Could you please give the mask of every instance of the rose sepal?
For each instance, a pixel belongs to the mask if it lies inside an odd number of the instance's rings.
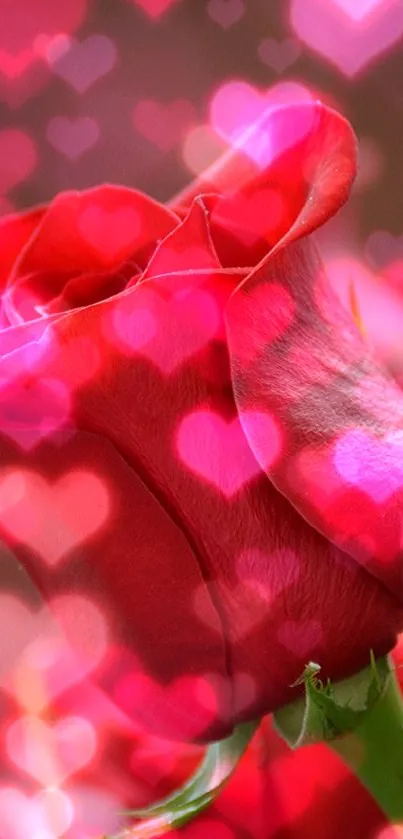
[[[319,666],[311,662],[306,668],[301,678],[305,685],[305,700],[297,700],[274,714],[274,724],[277,731],[292,748],[317,742],[324,741],[347,765],[367,789],[391,823],[402,825],[403,821],[403,699],[391,657],[375,659],[372,652],[370,666],[342,682],[324,685],[317,677]]]
[[[324,741],[329,742],[338,736],[354,731],[386,691],[391,672],[391,668],[387,658],[380,658],[376,660],[371,650],[369,667],[341,681],[333,683],[328,679],[325,685],[318,675],[321,668],[316,662],[309,662],[301,675],[292,686],[304,683],[306,695],[284,706],[273,714],[273,722],[276,730],[292,749]]]
[[[183,786],[162,800],[146,808],[126,811],[122,814],[142,821],[138,824],[126,829],[114,839],[145,839],[161,835],[173,828],[180,827],[205,810],[217,797],[230,779],[260,723],[260,719],[239,725],[227,739],[210,744],[202,761],[195,773]]]

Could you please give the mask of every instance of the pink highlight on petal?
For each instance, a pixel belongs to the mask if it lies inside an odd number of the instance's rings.
[[[176,446],[180,459],[190,471],[202,478],[229,498],[236,494],[245,484],[261,473],[261,469],[251,452],[243,432],[238,418],[229,421],[209,410],[200,410],[192,413],[183,419],[179,426],[176,437]]]
[[[210,340],[215,337],[220,325],[220,312],[213,295],[203,289],[175,287],[176,275],[171,275],[171,289],[169,295],[157,292],[151,285],[153,280],[145,282],[133,290],[132,294],[123,296],[117,304],[111,318],[105,324],[105,330],[112,341],[126,353],[139,352],[151,361],[165,374],[169,375],[207,345]]]
[[[388,501],[394,493],[403,491],[403,438],[378,440],[363,430],[357,429],[349,432],[339,439],[335,445],[333,457],[334,463],[339,475],[349,484],[360,489],[368,495],[378,504],[382,504]]]
[[[306,621],[285,621],[278,631],[277,636],[281,644],[291,653],[298,657],[303,657],[312,656],[315,651],[319,650],[324,643],[324,638],[321,625],[318,621],[312,620]]]
[[[245,134],[235,140],[233,144],[235,148],[240,147],[263,171],[285,154],[289,149],[297,147],[302,141],[308,139],[315,129],[315,113],[313,108],[306,108],[305,113],[298,112],[293,120],[287,114],[283,120],[280,114],[271,124],[265,119],[248,129]]]
[[[43,318],[38,318],[37,320],[22,324],[18,329],[6,328],[0,331],[0,383],[5,370],[5,382],[11,374],[13,379],[22,372],[41,369],[41,371],[47,369],[47,363],[53,359],[58,345],[55,335],[54,325]],[[19,319],[15,325],[21,324]]]
[[[267,412],[249,409],[251,410],[240,410],[238,413],[241,424],[247,436],[248,441],[252,444],[254,450],[259,452],[259,462],[264,470],[270,468],[275,465],[283,451],[284,447],[283,435],[278,422],[272,415]]]
[[[228,627],[228,636],[232,644],[236,643],[261,624],[269,619],[272,608],[280,605],[275,601],[287,594],[287,590],[298,583],[301,571],[299,558],[292,550],[280,549],[265,553],[256,547],[243,550],[235,559],[234,570],[237,578],[236,582],[226,583],[219,579],[215,581],[223,603],[228,603],[230,611],[234,611],[235,617]],[[194,611],[199,619],[218,634],[222,634],[223,628],[207,606],[205,587],[201,585],[195,593],[193,600]]]
[[[286,82],[273,86],[266,91],[262,91],[243,81],[233,80],[223,84],[215,93],[210,104],[210,121],[214,130],[229,143],[233,143],[262,116],[268,108],[290,103],[312,101],[312,96],[307,87],[295,82]]]
[[[42,302],[39,296],[30,289],[30,278],[23,277],[5,288],[1,301],[10,324],[14,326],[29,321],[37,319],[40,314],[40,309]]]
[[[305,448],[291,460],[287,473],[291,486],[300,494],[304,493],[320,511],[325,511],[345,489],[345,483],[341,475],[336,471],[330,457],[323,456],[323,451]]]
[[[146,307],[147,301],[145,300],[143,306],[139,305],[133,305],[134,301],[126,297],[122,297],[122,300],[116,306],[111,318],[105,321],[105,332],[109,334],[111,339],[118,344],[120,348],[130,353],[142,350],[154,337],[158,330],[158,321],[151,309]]]
[[[124,207],[109,211],[95,204],[86,208],[81,214],[78,221],[79,230],[84,240],[96,251],[101,254],[106,263],[114,264],[121,252],[123,258],[128,247],[132,242],[134,249],[137,236],[141,229],[141,219],[137,212],[131,207]]]
[[[56,565],[72,551],[98,530],[106,520],[109,512],[109,498],[106,488],[100,478],[91,473],[76,471],[69,472],[51,485],[40,475],[30,470],[5,470],[0,476],[0,525],[15,542],[25,544],[51,566]]]
[[[289,481],[299,496],[303,495],[313,514],[314,523],[319,513],[320,528],[331,534],[331,539],[341,548],[374,573],[379,572],[379,563],[393,575],[394,571],[393,559],[400,550],[403,543],[403,519],[399,508],[402,496],[400,457],[401,458],[401,436],[384,440],[373,438],[370,432],[359,428],[348,432],[332,445],[318,449],[304,449],[289,465]],[[393,462],[397,455],[398,462]]]
[[[30,450],[40,443],[43,439],[49,437],[70,425],[71,406],[72,404],[70,391],[63,383],[55,379],[47,378],[37,378],[26,376],[10,380],[7,384],[0,385],[0,423],[1,431],[25,450]]]

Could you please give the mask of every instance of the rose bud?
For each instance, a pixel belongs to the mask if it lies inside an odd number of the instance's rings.
[[[308,661],[320,662],[322,677],[340,681],[368,665],[370,649],[378,657],[390,652],[403,625],[401,532],[403,489],[402,395],[387,371],[380,366],[352,316],[331,291],[310,234],[334,214],[347,198],[355,172],[355,138],[347,121],[318,102],[269,110],[207,174],[166,207],[137,191],[113,185],[58,195],[48,206],[3,220],[0,229],[3,329],[0,335],[0,534],[48,602],[72,592],[96,606],[108,626],[109,647],[92,676],[124,711],[154,734],[174,740],[208,742],[228,736],[237,725],[281,708],[304,689],[292,686]],[[76,625],[84,642],[89,630],[77,606]]]

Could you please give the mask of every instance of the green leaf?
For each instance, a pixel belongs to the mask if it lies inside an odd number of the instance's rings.
[[[210,745],[196,773],[178,790],[164,799],[146,808],[127,811],[123,814],[142,820],[141,823],[125,830],[115,839],[145,839],[158,836],[170,829],[183,825],[208,807],[217,797],[232,775],[261,721],[257,720],[239,725],[230,737]]]
[[[317,742],[330,741],[339,736],[355,730],[386,690],[390,672],[390,666],[386,658],[376,660],[371,649],[369,666],[353,676],[333,684],[328,680],[325,686],[317,675],[321,668],[314,662],[308,662],[302,674],[292,686],[305,683],[305,697],[298,699],[275,712],[273,716],[273,722],[277,731],[292,749]]]

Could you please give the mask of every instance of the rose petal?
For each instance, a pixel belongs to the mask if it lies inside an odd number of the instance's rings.
[[[266,470],[275,485],[311,524],[332,541],[347,551],[399,597],[403,597],[403,394],[397,392],[395,382],[377,362],[353,319],[335,295],[311,243],[305,240],[279,250],[262,262],[235,292],[228,305],[226,315],[235,395],[245,431],[254,454],[264,468],[266,443],[262,436],[258,437],[247,421],[247,412],[253,410],[266,411],[277,420],[285,441],[281,458]],[[284,321],[284,296],[273,297],[273,287],[288,296],[291,315]]]
[[[201,571],[200,594],[181,582],[187,560],[179,573],[165,558],[154,558],[153,541],[147,542],[152,522],[144,516],[136,493],[125,484],[127,519],[111,522],[112,532],[94,543],[94,553],[79,565],[63,563],[56,579],[44,570],[40,571],[41,590],[53,593],[57,589],[97,592],[118,625],[126,626],[129,648],[140,655],[147,671],[126,679],[124,663],[118,663],[116,673],[105,673],[105,688],[112,693],[119,686],[118,697],[127,710],[128,696],[138,696],[144,720],[167,735],[197,736],[190,721],[180,723],[178,697],[184,687],[184,704],[198,700],[197,718],[207,737],[212,731],[211,712],[221,713],[221,727],[213,730],[223,736],[228,733],[232,722],[255,717],[289,701],[295,693],[290,687],[309,659],[319,655],[325,677],[339,678],[367,665],[369,648],[381,654],[392,648],[402,620],[401,605],[391,593],[308,526],[259,469],[244,438],[233,399],[225,343],[214,335],[205,347],[195,348],[194,339],[205,324],[198,320],[192,300],[211,297],[212,305],[222,309],[235,283],[230,271],[209,269],[194,276],[186,271],[147,280],[110,300],[60,316],[53,324],[61,348],[84,334],[97,348],[100,362],[95,376],[76,390],[74,420],[77,427],[109,442],[159,503],[197,557]],[[231,716],[225,716],[229,690],[214,659],[200,658],[197,672],[205,681],[191,681],[198,643],[208,650],[206,630],[224,640],[232,687]],[[281,456],[283,433],[275,418],[267,417],[264,411],[251,411],[247,417],[259,438],[271,435],[271,450],[264,455],[273,466]],[[124,300],[139,340],[113,341],[109,324]],[[136,603],[148,600],[157,567],[159,576],[169,572],[175,591],[159,597],[154,617]],[[59,464],[64,443],[58,442],[57,459],[51,442],[43,441],[37,456]],[[180,626],[182,642],[172,663],[171,633],[176,640],[177,612],[186,614]],[[27,569],[38,576],[38,559],[24,550],[17,554]],[[115,469],[100,451],[93,461],[113,480]],[[205,585],[220,617],[220,626],[202,599]],[[190,614],[201,625],[200,643],[191,623],[189,641],[185,626]],[[78,435],[70,439],[69,464],[76,444],[78,461],[84,452]],[[137,568],[137,539],[150,551]],[[221,370],[212,385],[209,367]],[[10,454],[3,448],[2,463],[9,463]],[[159,687],[162,676],[169,688],[168,694]],[[170,700],[176,715],[168,715]],[[58,377],[56,361],[51,376]],[[179,671],[185,679],[178,684]]]
[[[12,268],[22,249],[33,234],[40,223],[46,211],[46,207],[40,207],[25,213],[18,214],[6,217],[0,220],[0,292],[2,292],[6,285]],[[0,329],[6,328],[9,325],[10,321],[2,300],[0,300]]]
[[[219,260],[211,237],[209,212],[203,197],[197,197],[193,202],[182,223],[165,237],[156,250],[151,259],[141,278],[141,282],[150,278],[175,272],[221,268],[221,264]],[[134,285],[137,281],[136,277],[128,285]]]
[[[9,443],[1,436],[2,467],[0,475],[0,530],[3,538],[12,542],[15,556],[25,556],[23,561],[40,592],[50,599],[57,593],[82,592],[98,607],[106,623],[114,646],[120,645],[121,652],[111,682],[111,668],[99,676],[118,700],[122,690],[118,684],[148,681],[147,705],[135,691],[125,694],[125,710],[141,723],[172,739],[193,739],[193,735],[214,739],[224,726],[228,728],[228,710],[223,706],[224,694],[220,694],[220,718],[216,708],[198,720],[197,712],[192,728],[192,710],[186,707],[207,673],[226,680],[224,645],[219,620],[191,543],[158,498],[106,439],[82,432],[63,444],[47,442],[28,453]],[[176,696],[175,708],[169,709],[169,684],[185,676],[189,676],[188,693]],[[204,607],[211,621],[201,626],[193,607],[193,598],[202,587]],[[98,510],[106,498],[107,506],[101,519]],[[89,480],[96,489],[85,492]],[[184,637],[188,652],[184,657]]]
[[[224,265],[252,265],[261,259],[292,226],[297,218],[307,234],[335,211],[347,197],[356,166],[355,160],[356,142],[350,126],[341,116],[319,102],[298,104],[269,110],[236,142],[235,147],[171,202],[170,206],[181,213],[196,194],[204,192],[219,192],[223,197],[216,203],[211,218],[212,232],[219,256]]]
[[[12,282],[22,276],[39,271],[60,273],[60,269],[67,274],[100,271],[118,266],[127,259],[148,249],[162,236],[166,235],[178,222],[177,216],[141,192],[123,187],[105,185],[80,192],[66,192],[59,195],[53,200],[31,240],[21,253],[12,275]]]

